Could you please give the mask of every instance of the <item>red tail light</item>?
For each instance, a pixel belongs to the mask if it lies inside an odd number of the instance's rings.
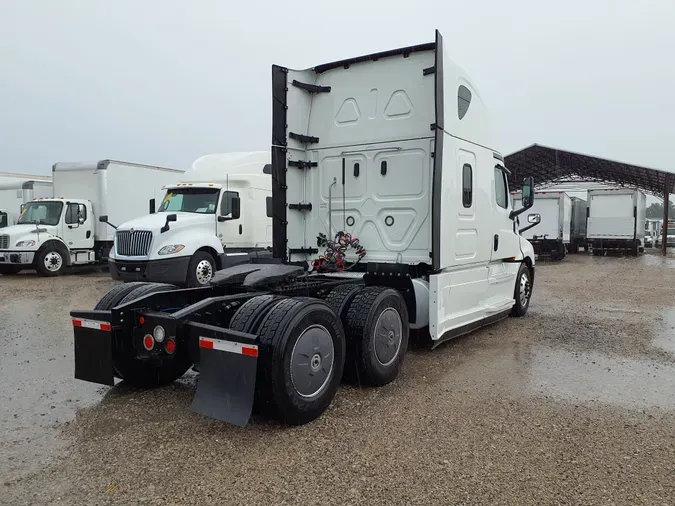
[[[168,354],[172,354],[175,353],[176,349],[176,344],[175,339],[171,338],[166,341],[165,345],[165,349]]]
[[[154,340],[152,336],[148,334],[144,336],[143,343],[145,349],[149,351],[153,350],[154,344]]]

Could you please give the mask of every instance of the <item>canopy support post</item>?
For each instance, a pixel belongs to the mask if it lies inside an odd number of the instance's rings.
[[[663,204],[664,208],[663,215],[662,238],[662,255],[665,256],[667,255],[667,235],[668,229],[669,207],[669,195],[670,191],[669,184],[670,180],[669,175],[665,174],[665,178]]]

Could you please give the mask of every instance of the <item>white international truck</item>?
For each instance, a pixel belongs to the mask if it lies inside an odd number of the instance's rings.
[[[432,346],[505,318],[524,316],[528,309],[534,281],[535,256],[531,244],[519,234],[514,219],[533,205],[532,177],[523,182],[523,208],[512,209],[503,157],[494,148],[488,111],[469,77],[443,53],[443,39],[437,31],[435,42],[342,60],[298,71],[272,66],[272,201],[274,254],[279,263],[237,265],[218,271],[207,287],[181,289],[158,283],[121,284],[105,295],[93,310],[72,310],[76,378],[111,386],[116,376],[129,385],[155,386],[172,382],[194,365],[201,373],[192,406],[194,412],[239,425],[246,425],[253,407],[288,424],[305,424],[319,417],[332,402],[343,376],[370,386],[382,386],[398,378],[407,351],[410,328],[426,332]]]
[[[25,204],[16,225],[0,229],[0,274],[14,274],[26,269],[36,269],[39,274],[46,276],[60,275],[67,267],[105,263],[113,243],[113,229],[98,219],[102,216],[112,221],[122,222],[144,213],[154,206],[154,198],[161,198],[162,186],[178,179],[185,171],[112,160],[103,160],[96,162],[57,163],[53,167],[53,184],[54,196],[30,201]]]
[[[47,198],[53,196],[53,186],[51,181],[45,180],[32,180],[16,178],[15,180],[2,180],[0,177],[0,228],[4,228],[15,224],[25,204],[37,198]]]
[[[115,247],[108,258],[112,279],[127,281],[151,281],[190,286],[207,286],[217,270],[240,263],[249,262],[252,257],[271,257],[272,221],[267,215],[267,200],[271,195],[270,152],[241,152],[207,155],[195,161],[191,169],[178,184],[167,185],[165,195],[157,213],[137,218],[120,225],[115,234]]]
[[[603,255],[607,253],[623,253],[637,256],[644,248],[645,225],[646,215],[646,195],[637,189],[621,188],[616,189],[597,189],[588,191],[587,230],[588,241],[594,255]]]

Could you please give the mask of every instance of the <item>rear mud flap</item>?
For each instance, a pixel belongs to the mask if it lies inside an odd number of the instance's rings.
[[[114,382],[112,351],[112,334],[110,330],[100,330],[101,322],[90,322],[79,319],[74,319],[74,345],[75,367],[75,379],[101,384],[113,386]],[[96,323],[99,328],[93,328]]]
[[[257,362],[257,346],[215,339],[200,337],[200,351],[199,376],[197,389],[191,408],[193,412],[212,418],[239,426],[246,426],[250,418],[254,399]]]

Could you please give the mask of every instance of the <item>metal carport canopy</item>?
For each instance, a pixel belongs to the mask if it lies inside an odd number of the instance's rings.
[[[618,186],[632,187],[664,199],[664,224],[668,221],[668,194],[675,191],[675,173],[610,160],[545,146],[534,144],[505,157],[505,165],[511,173],[509,177],[509,187],[513,190],[521,190],[524,177],[533,176],[538,189],[558,183],[586,181],[603,183]],[[665,255],[666,245],[665,228],[664,226],[663,251]]]

